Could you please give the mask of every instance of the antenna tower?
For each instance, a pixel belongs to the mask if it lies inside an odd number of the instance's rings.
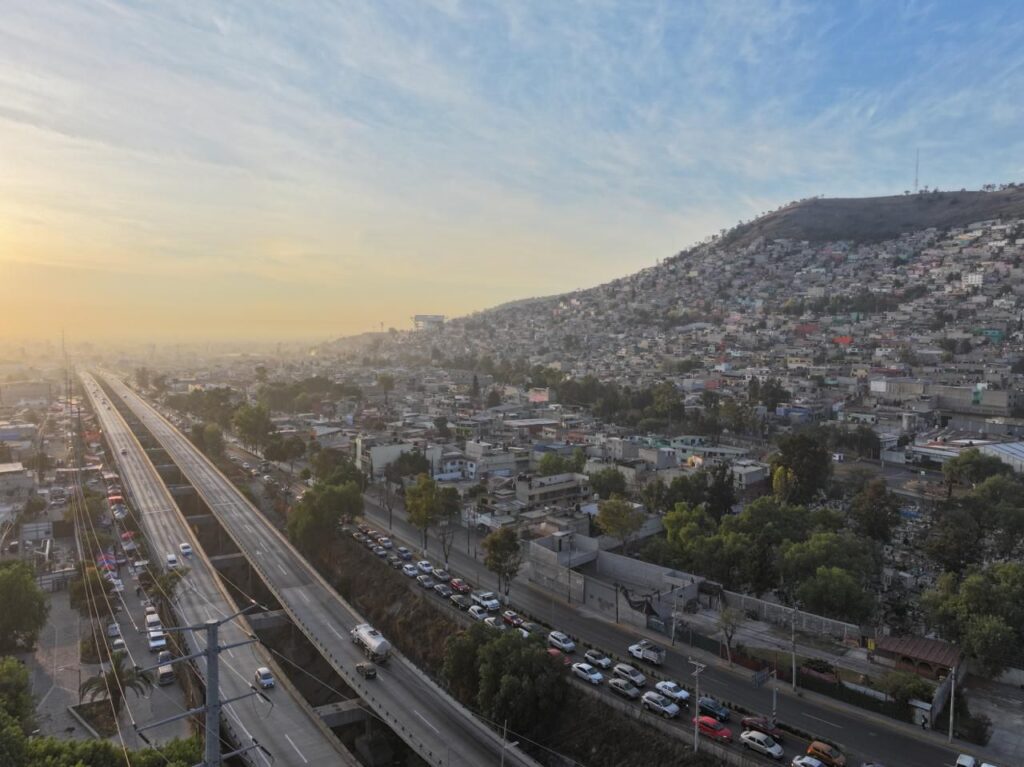
[[[921,150],[917,149],[916,153],[915,168],[914,185],[914,189],[915,195],[918,191],[919,169],[920,151]]]

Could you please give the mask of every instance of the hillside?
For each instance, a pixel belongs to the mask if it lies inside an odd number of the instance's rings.
[[[723,245],[742,248],[763,237],[769,240],[783,238],[816,242],[835,241],[878,242],[895,238],[904,233],[932,228],[946,229],[984,220],[999,218],[1018,218],[1024,216],[1024,186],[994,192],[972,191],[938,192],[882,197],[856,198],[817,198],[801,201],[737,227],[725,235]]]

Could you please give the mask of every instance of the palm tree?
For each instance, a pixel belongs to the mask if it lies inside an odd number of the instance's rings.
[[[168,571],[155,576],[153,586],[148,592],[149,597],[156,603],[160,603],[168,607],[170,607],[176,588],[184,576],[189,572],[189,568],[180,566],[176,569]]]
[[[84,681],[80,687],[80,697],[91,701],[101,696],[108,699],[115,713],[115,717],[119,715],[124,703],[125,691],[130,690],[140,696],[153,686],[151,677],[136,666],[129,666],[126,653],[117,651],[111,658],[111,667],[109,671],[103,672]]]

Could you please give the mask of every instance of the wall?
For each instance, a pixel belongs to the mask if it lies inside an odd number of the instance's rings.
[[[793,608],[734,592],[723,590],[724,603],[745,613],[755,614],[758,620],[772,623],[779,626],[790,627],[794,621],[794,612]],[[861,631],[857,625],[835,620],[797,610],[795,620],[796,631],[803,634],[816,635],[829,635],[840,640],[861,638]]]

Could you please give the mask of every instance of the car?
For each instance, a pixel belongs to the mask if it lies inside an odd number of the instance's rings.
[[[367,537],[371,539],[376,543],[382,535],[382,533],[374,529],[370,529],[366,531]]]
[[[463,594],[452,594],[449,598],[452,603],[459,609],[464,611],[469,609],[472,605],[470,599]]]
[[[163,650],[158,654],[157,659],[157,663],[161,665],[167,664],[173,662],[173,654],[168,650]]]
[[[417,568],[421,574],[428,575],[433,572],[433,566],[428,560],[422,560],[416,563]]]
[[[111,652],[127,652],[127,648],[124,638],[118,637],[112,641],[111,646]]]
[[[412,559],[412,555],[411,551],[407,548],[403,546],[399,546],[396,550],[399,557],[404,561],[409,561]]]
[[[148,646],[150,652],[158,652],[167,648],[167,640],[166,636],[162,630],[154,630],[148,632]]]
[[[444,569],[440,568],[435,568],[433,575],[438,582],[443,582],[447,583],[451,581],[452,577],[451,574]]]
[[[448,584],[444,583],[436,583],[433,588],[435,592],[441,597],[445,599],[451,597],[453,592]]]
[[[353,539],[360,543],[364,543],[367,539],[364,533],[356,531],[352,533]]]
[[[192,556],[193,550],[190,544],[186,542],[179,543],[179,550],[182,555],[188,557]]]
[[[470,594],[473,588],[465,581],[459,578],[453,578],[449,584],[454,591],[461,594]]]
[[[813,757],[805,755],[799,755],[794,757],[791,763],[791,767],[824,767],[823,763],[817,759]]]
[[[108,637],[112,638],[121,637],[121,631],[119,625],[116,623],[110,623],[107,627],[106,632]]]
[[[255,478],[259,477],[259,473],[258,469],[254,468],[252,468],[249,472],[251,477]]]
[[[390,566],[396,569],[400,569],[403,565],[402,561],[396,554],[391,554],[387,556],[387,561]]]
[[[387,550],[383,547],[378,545],[372,549],[373,553],[380,558],[386,558],[388,554],[387,555]]]
[[[357,673],[367,679],[374,679],[377,675],[377,668],[373,663],[365,662],[363,663],[359,663],[355,666]]]
[[[696,723],[700,735],[719,742],[729,743],[733,740],[731,731],[713,716],[706,716],[702,715],[697,717],[692,721]]]
[[[772,737],[775,741],[781,743],[785,739],[782,731],[771,718],[760,716],[746,716],[741,721],[741,726],[746,730],[756,730]]]
[[[655,688],[659,693],[680,704],[684,704],[689,701],[690,695],[688,691],[681,687],[678,683],[668,680],[663,680],[655,683]]]
[[[532,635],[540,632],[543,630],[540,625],[532,622],[524,622],[518,627],[522,630]]]
[[[745,730],[739,735],[740,743],[747,749],[776,760],[782,760],[784,756],[784,749],[771,736],[757,730]]]
[[[474,620],[481,621],[488,617],[487,611],[480,606],[474,604],[469,607],[467,612]]]
[[[408,563],[402,566],[402,571],[406,576],[411,577],[417,577],[419,573],[415,565],[409,564]]]
[[[603,680],[603,675],[595,667],[588,663],[580,662],[572,664],[572,671],[575,676],[594,685],[600,684]]]
[[[377,540],[378,544],[384,548],[389,550],[393,548],[393,542],[387,537],[382,537]]]
[[[590,663],[603,669],[607,669],[612,666],[612,662],[610,658],[601,651],[592,648],[587,650],[584,654],[585,660]]]
[[[120,454],[124,456],[125,456],[129,453],[128,452],[126,448],[121,448],[120,450]]]
[[[243,469],[248,470],[252,467],[251,466],[248,462],[244,462],[240,465]]]
[[[502,613],[502,619],[508,626],[517,627],[523,625],[523,620],[514,610],[507,610]]]
[[[272,476],[268,474],[264,474],[262,477],[263,482],[268,484],[273,482],[274,481]]]
[[[614,666],[612,670],[612,674],[619,678],[625,679],[638,687],[643,687],[646,683],[646,677],[639,671],[631,665],[624,663],[619,663]]]
[[[618,678],[613,678],[609,680],[608,687],[614,693],[630,700],[637,700],[640,696],[642,691],[626,679]]]
[[[810,742],[805,754],[814,757],[820,761],[827,767],[845,767],[846,763],[846,759],[839,749],[832,745],[818,740]]]
[[[258,667],[254,675],[254,680],[259,687],[263,689],[271,688],[275,686],[275,680],[270,669],[266,667]]]
[[[549,657],[556,661],[563,666],[570,666],[572,662],[569,657],[558,649],[550,646],[546,651]]]
[[[496,611],[501,607],[497,597],[493,592],[487,591],[476,591],[471,594],[471,598],[474,603],[479,605],[489,611]]]
[[[431,576],[426,574],[422,574],[416,577],[417,582],[423,589],[433,589],[435,582]]]
[[[703,696],[698,701],[698,714],[710,716],[722,722],[729,721],[731,717],[731,711],[711,696]]]
[[[568,654],[574,652],[576,647],[575,643],[569,636],[558,630],[549,632],[547,639],[548,645],[561,651]]]
[[[146,616],[151,615],[157,615],[158,613],[156,606],[152,604],[149,600],[145,600],[143,604],[144,608],[144,613]]]
[[[496,616],[489,616],[483,620],[484,624],[493,629],[500,631],[504,631],[509,628]]]
[[[373,549],[377,548],[377,544],[375,540],[368,536],[363,540],[363,545],[368,549],[372,551]]]
[[[124,591],[124,585],[122,580],[118,578],[111,578],[110,582],[112,590],[116,593],[120,593]]]
[[[178,560],[176,555],[172,554],[166,554],[166,565],[169,570],[173,570],[178,568]]]
[[[654,691],[649,691],[642,694],[641,703],[644,709],[660,714],[667,718],[673,718],[679,715],[680,710],[678,705],[666,697]]]

